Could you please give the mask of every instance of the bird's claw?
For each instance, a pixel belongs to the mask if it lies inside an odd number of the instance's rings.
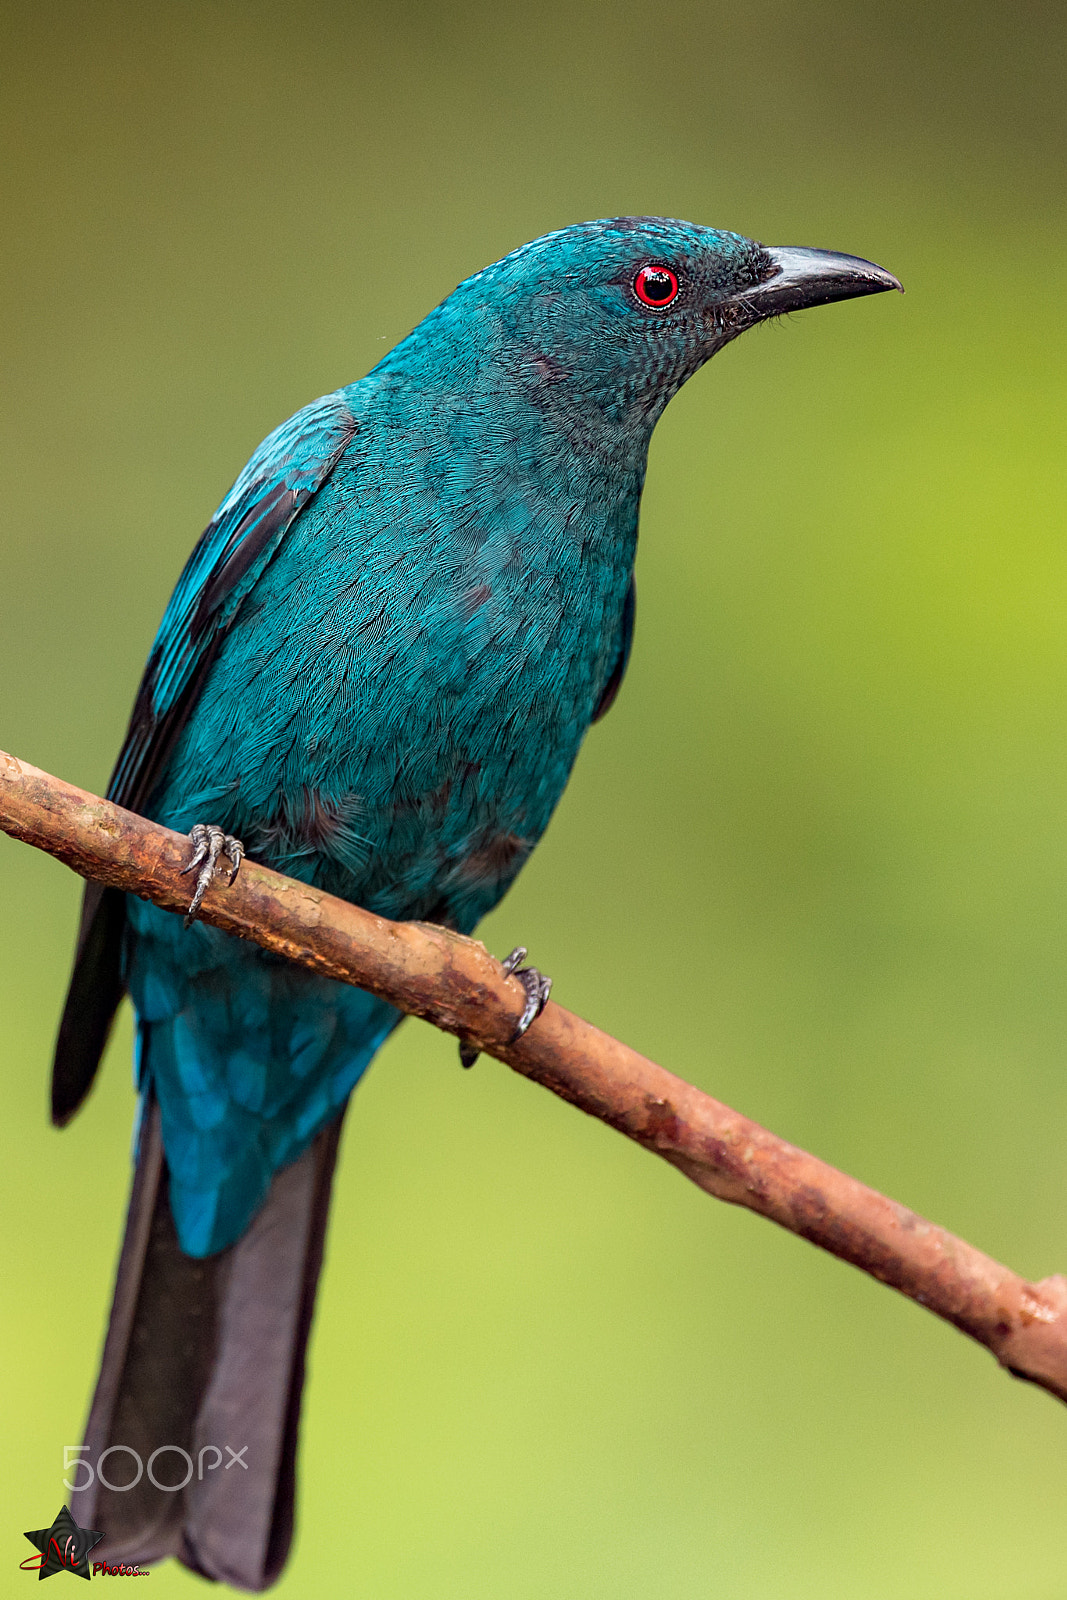
[[[517,1042],[526,1032],[542,1011],[549,998],[553,980],[533,967],[523,967],[519,964],[526,959],[526,947],[516,947],[502,964],[505,973],[517,977],[526,991],[526,1005],[510,1042]]]
[[[195,890],[184,920],[186,929],[196,919],[206,890],[215,873],[220,857],[225,857],[229,864],[228,885],[233,885],[245,854],[242,841],[213,825],[197,824],[190,830],[189,839],[194,851],[191,859],[181,871],[182,876],[198,868]]]
[[[550,995],[553,979],[542,975],[537,968],[520,966],[527,956],[527,947],[516,947],[501,964],[505,975],[514,975],[522,984],[526,993],[526,1004],[510,1042],[515,1043],[523,1036],[542,1011]],[[476,1046],[462,1039],[459,1044],[460,1064],[466,1069],[474,1065],[480,1052]]]

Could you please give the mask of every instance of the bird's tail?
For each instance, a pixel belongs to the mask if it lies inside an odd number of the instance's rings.
[[[158,1106],[146,1106],[110,1321],[71,1508],[80,1525],[104,1531],[98,1554],[110,1563],[145,1564],[172,1555],[202,1575],[256,1592],[273,1583],[283,1567],[293,1534],[296,1444],[306,1350],[323,1250],[329,1198],[342,1117],[329,1124],[296,1162],[279,1172],[250,1228],[233,1246],[205,1260],[188,1257],[179,1248],[170,1210]]]

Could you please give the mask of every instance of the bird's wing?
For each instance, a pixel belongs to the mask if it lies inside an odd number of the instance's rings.
[[[191,553],[165,612],[138,691],[128,731],[109,784],[108,798],[131,810],[142,810],[148,803],[202,687],[220,644],[246,598],[300,511],[324,483],[353,439],[357,425],[343,391],[313,402],[275,430],[255,452]],[[52,1114],[58,1126],[69,1120],[89,1089],[124,988],[120,969],[125,900],[121,893],[90,882],[86,887],[72,976],[60,1025],[53,1068]]]
[[[594,722],[600,720],[611,708],[616,698],[628,665],[632,645],[636,607],[636,579],[632,576],[625,600],[621,627],[619,652],[614,666],[602,693],[593,717]]]
[[[147,803],[201,687],[221,640],[235,619],[243,601],[278,548],[299,511],[321,487],[352,440],[356,424],[342,394],[333,394],[314,402],[279,427],[257,449],[191,553],[164,614],[137,695],[129,728],[109,785],[108,798],[134,811]]]

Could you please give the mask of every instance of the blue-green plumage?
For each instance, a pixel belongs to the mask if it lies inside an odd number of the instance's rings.
[[[503,894],[545,828],[624,646],[623,623],[636,546],[638,507],[651,428],[687,366],[688,343],[634,316],[629,288],[632,229],[604,225],[532,245],[462,286],[369,376],[295,416],[253,462],[254,504],[293,479],[293,459],[308,480],[330,473],[278,541],[242,578],[240,606],[148,805],[153,817],[183,832],[206,818],[241,838],[252,856],[390,917],[441,921],[468,933]],[[203,925],[188,930],[146,902],[128,906],[127,980],[140,1022],[140,1076],[159,1098],[178,1236],[187,1252],[204,1255],[228,1245],[247,1225],[271,1178],[339,1108],[397,1016],[384,1004],[282,966]],[[717,234],[718,253],[735,277],[754,259],[749,241]],[[621,384],[617,341],[645,335]],[[204,581],[200,572],[178,591],[182,618]],[[613,242],[622,281],[603,281]],[[158,645],[166,651],[179,629],[168,615]],[[591,322],[599,326],[601,348],[583,344]],[[559,284],[550,295],[536,279],[548,271]],[[704,229],[689,235],[706,251]]]
[[[257,450],[191,556],[161,624],[109,793],[181,832],[207,822],[241,838],[250,856],[392,918],[436,920],[467,933],[501,897],[545,829],[591,722],[613,699],[630,651],[638,510],[651,431],[671,396],[724,343],[767,314],[893,286],[888,274],[848,257],[769,251],[742,236],[646,217],[584,224],[538,240],[465,282],[367,377],[299,411]],[[382,1001],[285,963],[200,923],[191,926],[147,903],[89,890],[79,960],[57,1051],[56,1116],[64,1121],[85,1091],[118,996],[128,987],[138,1018],[138,1080],[147,1104],[158,1104],[171,1208],[181,1252],[206,1258],[244,1237],[275,1179],[336,1116],[398,1015]]]

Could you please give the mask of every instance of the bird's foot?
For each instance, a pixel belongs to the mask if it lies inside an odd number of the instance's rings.
[[[526,1005],[510,1042],[517,1042],[526,1032],[542,1011],[549,998],[553,980],[532,966],[523,968],[520,964],[525,960],[527,953],[526,947],[516,947],[502,964],[505,974],[516,976],[523,985],[527,996]]]
[[[502,963],[504,974],[517,976],[526,991],[526,1004],[510,1042],[517,1042],[526,1032],[542,1011],[549,997],[553,980],[535,968],[520,966],[527,954],[527,947],[516,947]],[[479,1049],[468,1041],[460,1041],[459,1050],[461,1065],[469,1069],[478,1060]]]
[[[186,929],[196,919],[206,890],[214,875],[220,858],[225,857],[229,864],[228,884],[232,885],[236,878],[245,852],[241,841],[213,825],[197,824],[190,830],[189,839],[194,853],[180,875],[185,875],[198,868],[195,890],[184,920]]]

